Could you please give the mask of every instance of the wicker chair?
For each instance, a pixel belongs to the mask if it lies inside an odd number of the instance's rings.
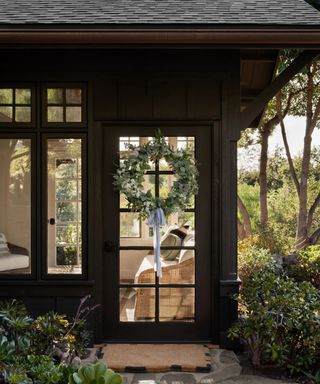
[[[159,316],[161,321],[179,320],[190,321],[194,320],[194,288],[166,287],[160,288],[160,311]],[[160,280],[161,284],[194,284],[194,257],[173,265],[167,266],[162,268],[162,276]],[[153,320],[155,316],[155,288],[141,288],[137,288],[135,311],[135,321],[144,321]],[[139,275],[137,284],[154,284],[154,269],[147,269]]]

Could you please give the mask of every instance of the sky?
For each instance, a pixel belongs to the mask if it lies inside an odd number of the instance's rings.
[[[285,117],[285,123],[288,141],[290,147],[291,153],[293,157],[302,153],[303,148],[303,144],[305,125],[305,118],[291,116]],[[258,167],[259,161],[259,146],[254,146],[248,149],[239,149],[238,154],[238,166],[240,169],[244,168],[248,168],[248,164],[250,164],[249,168],[254,168]],[[284,149],[282,137],[280,128],[281,127],[277,126],[269,140],[269,154],[274,153],[275,149],[279,147]],[[313,134],[312,139],[312,146],[320,146],[320,129],[316,128]]]

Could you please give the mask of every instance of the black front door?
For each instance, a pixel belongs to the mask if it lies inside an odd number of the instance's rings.
[[[103,281],[104,301],[103,336],[105,341],[132,341],[136,342],[153,341],[158,342],[185,341],[207,341],[211,339],[212,289],[212,271],[211,186],[211,160],[212,134],[210,126],[190,126],[186,125],[172,126],[137,125],[127,126],[116,126],[104,125],[103,208],[103,232],[105,241],[104,248]],[[113,176],[120,158],[128,149],[126,143],[139,145],[150,140],[158,127],[174,148],[188,148],[197,159],[199,171],[199,193],[184,212],[176,213],[167,218],[167,226],[162,229],[162,241],[167,247],[161,252],[162,260],[162,278],[157,278],[153,268],[153,239],[151,229],[136,214],[127,209],[125,199],[112,186]],[[160,161],[159,165],[145,175],[144,188],[159,196],[166,196],[175,177],[165,161]],[[167,249],[172,244],[174,249]]]

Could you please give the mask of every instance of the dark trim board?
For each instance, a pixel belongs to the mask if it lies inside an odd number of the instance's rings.
[[[41,26],[37,28],[31,25],[28,29],[24,26],[4,27],[0,30],[0,44],[4,47],[17,47],[25,45],[33,46],[64,45],[68,47],[80,46],[85,47],[92,46],[97,47],[101,46],[114,47],[137,47],[141,46],[158,47],[186,47],[231,48],[236,49],[240,47],[266,47],[281,48],[285,47],[308,48],[317,48],[320,44],[320,32],[319,27],[295,26],[288,27],[284,26],[232,26],[211,27],[196,26],[192,29],[188,27],[161,27],[157,26],[130,28],[119,25],[115,28],[87,27],[72,26],[58,26],[49,28]]]

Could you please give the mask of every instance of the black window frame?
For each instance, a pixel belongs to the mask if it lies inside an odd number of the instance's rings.
[[[41,124],[42,128],[76,128],[86,128],[88,119],[88,111],[87,104],[88,106],[87,93],[87,86],[82,82],[43,82],[41,88]],[[81,122],[48,122],[47,115],[47,109],[48,105],[47,100],[47,89],[51,88],[60,88],[64,89],[64,96],[66,89],[78,88],[81,89],[81,104],[73,106],[78,106],[82,108],[82,112],[81,116],[82,118]],[[66,110],[67,104],[66,104],[65,95],[64,97],[63,104],[57,104],[56,106],[60,106],[64,108],[64,117]]]
[[[11,106],[16,109],[15,98],[15,89],[26,89],[31,88],[31,105],[30,103],[31,111],[31,122],[18,122],[14,121],[10,122],[0,122],[0,128],[8,128],[12,130],[15,128],[36,128],[36,110],[37,105],[36,88],[34,83],[29,83],[21,82],[23,83],[11,82],[0,82],[0,88],[11,88],[14,90],[13,95],[13,103],[7,106]],[[24,105],[29,107],[29,104]]]
[[[42,197],[41,201],[42,211],[41,221],[42,255],[42,262],[41,275],[44,280],[87,280],[88,276],[88,190],[87,185],[88,165],[87,134],[84,132],[81,133],[77,132],[58,132],[54,132],[46,133],[42,133],[41,138],[41,145],[42,181],[41,185]],[[69,139],[81,139],[81,152],[82,168],[81,172],[82,176],[81,188],[82,204],[81,216],[82,224],[82,255],[81,274],[63,273],[64,274],[53,273],[48,273],[48,199],[47,189],[48,175],[47,168],[48,164],[47,147],[47,141],[50,139]]]
[[[31,211],[30,215],[31,219],[31,244],[30,265],[31,269],[30,273],[0,273],[0,280],[34,280],[37,275],[37,257],[38,253],[37,251],[38,247],[37,240],[38,242],[37,229],[37,186],[36,182],[37,176],[37,160],[36,162],[37,154],[36,141],[37,137],[36,133],[8,132],[3,132],[1,129],[0,134],[0,139],[30,139],[31,143]]]

